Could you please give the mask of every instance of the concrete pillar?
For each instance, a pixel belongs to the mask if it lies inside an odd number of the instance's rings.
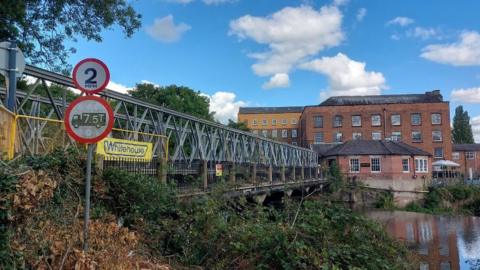
[[[285,166],[282,165],[280,175],[282,183],[283,182],[285,182]]]
[[[253,163],[252,165],[251,172],[252,170],[251,179],[252,183],[254,184],[256,183],[256,179],[257,169],[256,163]]]
[[[301,168],[301,180],[305,180],[305,170],[303,169],[305,169],[302,165]]]
[[[296,169],[295,164],[292,168],[291,177],[293,182],[294,181],[296,180]]]
[[[262,194],[258,195],[254,195],[253,197],[254,201],[258,204],[262,204],[265,201],[267,194]]]
[[[271,164],[270,163],[268,170],[268,180],[271,184],[273,181],[273,168]]]
[[[233,161],[230,167],[229,176],[229,182],[234,183],[235,183],[236,179],[236,167],[234,162]]]
[[[208,188],[208,162],[207,160],[203,160],[202,163],[202,171],[203,189],[206,191]]]

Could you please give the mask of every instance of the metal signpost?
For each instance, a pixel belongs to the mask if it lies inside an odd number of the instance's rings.
[[[114,120],[114,114],[109,104],[101,98],[91,94],[97,93],[105,89],[109,81],[110,74],[105,64],[97,59],[89,58],[79,62],[75,67],[73,73],[73,80],[76,87],[86,93],[86,96],[79,97],[72,102],[66,110],[64,120],[67,133],[78,142],[88,144],[85,192],[84,225],[84,243],[83,248],[86,253],[88,250],[88,229],[90,205],[91,173],[91,166],[95,144],[107,136],[112,131]]]
[[[25,59],[23,54],[19,48],[17,47],[16,42],[12,41],[13,42],[0,42],[0,73],[5,77],[7,84],[7,90],[8,88],[7,97],[5,102],[6,107],[12,112],[15,112],[15,108],[16,86],[17,78],[21,76],[25,68]]]

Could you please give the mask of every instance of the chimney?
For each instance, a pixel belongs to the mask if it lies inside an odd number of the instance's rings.
[[[436,89],[437,90],[427,91],[425,94],[428,96],[437,98],[441,101],[443,101],[443,97],[440,92],[440,90]]]

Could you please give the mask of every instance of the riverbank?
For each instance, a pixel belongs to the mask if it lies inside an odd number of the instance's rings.
[[[157,179],[132,175],[119,171],[107,171],[93,178],[90,250],[86,254],[80,251],[82,243],[83,167],[81,154],[73,151],[66,153],[59,151],[46,157],[30,158],[0,169],[0,223],[6,224],[0,228],[0,269],[21,268],[70,268],[90,269],[94,268],[125,269],[188,269],[192,268],[215,269],[337,269],[357,268],[378,269],[382,268],[401,269],[413,269],[411,254],[403,245],[387,235],[380,225],[344,207],[325,201],[304,200],[298,201],[285,199],[281,209],[251,203],[245,198],[230,199],[223,196],[221,187],[209,196],[180,201],[175,195],[175,188],[161,184]]]

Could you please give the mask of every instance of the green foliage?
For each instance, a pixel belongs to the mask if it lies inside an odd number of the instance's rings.
[[[21,49],[33,64],[43,64],[59,70],[66,67],[69,53],[75,52],[75,48],[67,48],[64,44],[65,40],[76,41],[79,36],[89,40],[102,41],[102,31],[118,24],[128,38],[141,26],[140,15],[136,13],[127,0],[93,1],[85,0],[75,1],[71,0],[63,1],[57,0],[53,1],[37,0],[6,0],[0,2],[0,40],[17,40]]]
[[[233,128],[238,129],[244,131],[250,131],[250,129],[248,127],[246,122],[235,122],[229,118],[227,126]]]
[[[336,162],[333,162],[331,166],[330,166],[327,174],[327,178],[328,184],[327,191],[331,193],[335,192],[343,188],[344,186],[344,178],[339,167]]]
[[[420,205],[420,203],[413,201],[409,203],[405,206],[405,210],[407,211],[416,212],[422,212],[422,205]]]
[[[141,175],[130,174],[120,170],[108,169],[103,173],[103,179],[108,189],[107,193],[112,199],[107,204],[113,212],[125,218],[125,223],[128,224],[134,223],[136,219],[141,218],[154,222],[158,221],[163,217],[168,216],[174,213],[176,208],[176,195],[174,191],[171,187],[161,183],[158,179]]]
[[[213,121],[213,113],[209,113],[209,99],[198,91],[196,92],[188,87],[172,85],[164,87],[146,83],[141,84],[137,84],[135,88],[129,92],[133,97],[178,111],[182,112],[208,120]]]
[[[395,209],[394,197],[392,192],[388,191],[379,194],[374,204],[376,208],[389,209]]]
[[[457,144],[467,144],[474,143],[474,140],[472,130],[470,123],[470,118],[467,111],[463,111],[463,106],[459,105],[455,110],[455,114],[453,120],[453,125],[452,134],[453,142]]]
[[[31,167],[35,170],[44,170],[48,169],[53,170],[53,169],[58,170],[62,173],[66,172],[73,166],[77,166],[80,159],[81,152],[75,148],[70,148],[65,151],[63,149],[57,148],[51,153],[46,155],[30,156],[25,157],[23,162],[27,165]]]

